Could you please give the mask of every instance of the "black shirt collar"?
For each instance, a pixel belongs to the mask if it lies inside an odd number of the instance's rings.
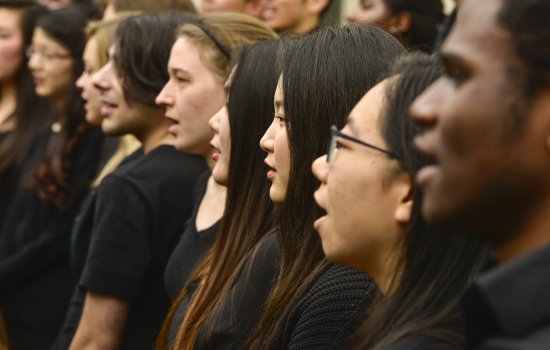
[[[498,334],[507,337],[520,337],[535,329],[543,323],[550,321],[550,245],[497,267],[481,275],[466,294],[464,300],[464,314],[466,321],[467,336],[472,345],[485,337]]]

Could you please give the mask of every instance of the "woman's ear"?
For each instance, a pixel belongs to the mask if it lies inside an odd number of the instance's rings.
[[[395,35],[400,34],[407,33],[410,29],[412,25],[412,16],[410,12],[403,11],[392,15],[389,19],[388,32]]]
[[[394,217],[397,223],[401,225],[405,225],[409,224],[412,215],[413,205],[413,191],[412,182],[410,178],[407,174],[401,174],[396,181],[397,199],[398,201],[395,212]]]

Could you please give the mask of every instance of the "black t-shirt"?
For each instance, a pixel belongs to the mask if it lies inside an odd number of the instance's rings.
[[[202,329],[195,345],[195,350],[202,349],[206,350],[215,349],[241,349],[259,319],[277,273],[279,264],[278,247],[275,235],[269,233],[247,257],[236,281],[229,293],[218,316]],[[189,299],[185,299],[180,305],[170,326],[169,338],[173,341],[187,309]],[[191,296],[197,286],[193,284],[188,287]],[[205,328],[212,328],[208,333]]]
[[[21,175],[15,190],[11,204],[0,233],[0,306],[4,314],[11,348],[16,349],[47,349],[52,343],[62,323],[74,285],[68,267],[68,252],[70,228],[82,199],[88,190],[90,181],[96,173],[99,156],[99,149],[103,136],[98,128],[90,128],[83,133],[71,156],[70,162],[72,166],[68,176],[69,190],[62,208],[58,208],[45,204],[38,196],[35,190],[28,187],[29,182],[42,158],[52,132],[49,127],[42,130],[37,136],[21,168]]]
[[[91,245],[80,283],[83,288],[129,302],[130,308],[120,349],[151,349],[170,303],[165,291],[163,277],[166,263],[192,210],[191,191],[199,175],[207,168],[202,157],[185,154],[176,151],[173,146],[159,146],[138,160],[122,166],[104,179],[97,191],[96,211]]]
[[[196,227],[196,220],[199,207],[206,191],[207,184],[211,174],[211,170],[207,170],[197,181],[193,193],[193,211],[191,216],[187,222],[183,233],[167,264],[165,274],[165,283],[166,289],[171,300],[174,301],[192,271],[211,246],[219,228],[220,220],[208,228],[199,232]]]

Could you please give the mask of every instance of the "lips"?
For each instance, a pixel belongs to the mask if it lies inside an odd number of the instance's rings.
[[[265,5],[265,6],[261,14],[262,19],[265,20],[270,20],[274,18],[276,14],[276,10],[273,6]]]
[[[434,148],[429,138],[426,134],[421,134],[423,135],[416,136],[414,140],[414,146],[418,152],[422,154],[427,160],[427,164],[418,171],[416,175],[416,182],[422,187],[427,186],[438,173],[440,169],[438,163],[438,159],[435,153]]]
[[[210,142],[210,147],[214,150],[211,156],[211,158],[215,161],[217,161],[219,158],[222,152],[220,151],[218,147],[215,146],[213,142]]]
[[[277,174],[277,170],[269,164],[269,163],[266,158],[266,160],[264,160],[264,164],[268,167],[268,170],[266,175],[269,180],[272,180]]]
[[[35,76],[33,77],[33,81],[35,85],[35,86],[39,86],[43,84],[44,83],[44,79],[41,77]]]

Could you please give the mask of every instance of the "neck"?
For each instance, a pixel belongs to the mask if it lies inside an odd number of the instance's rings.
[[[393,292],[401,279],[402,271],[398,271],[398,264],[400,256],[404,253],[401,248],[393,246],[391,249],[385,249],[385,251],[380,250],[370,256],[372,260],[368,263],[369,266],[363,270],[368,272],[371,277],[376,283],[380,292],[384,295],[388,295]]]
[[[496,248],[496,256],[499,264],[501,264],[532,252],[550,244],[550,217],[548,214],[550,211],[550,197],[547,202],[549,202],[537,206],[537,211],[529,217],[522,229],[514,236]]]
[[[153,122],[146,131],[145,131],[140,135],[135,135],[137,139],[141,142],[145,153],[147,153],[161,145],[174,145],[175,140],[173,135],[169,134],[168,130],[170,123],[163,115],[163,111],[156,111],[151,110],[147,117],[150,118]]]
[[[320,21],[320,19],[319,18],[314,16],[310,16],[300,23],[294,28],[290,31],[298,34],[303,34],[308,32],[312,30],[318,26]]]
[[[4,124],[10,117],[15,111],[17,104],[17,92],[15,83],[11,80],[2,83],[0,90],[0,125]]]

